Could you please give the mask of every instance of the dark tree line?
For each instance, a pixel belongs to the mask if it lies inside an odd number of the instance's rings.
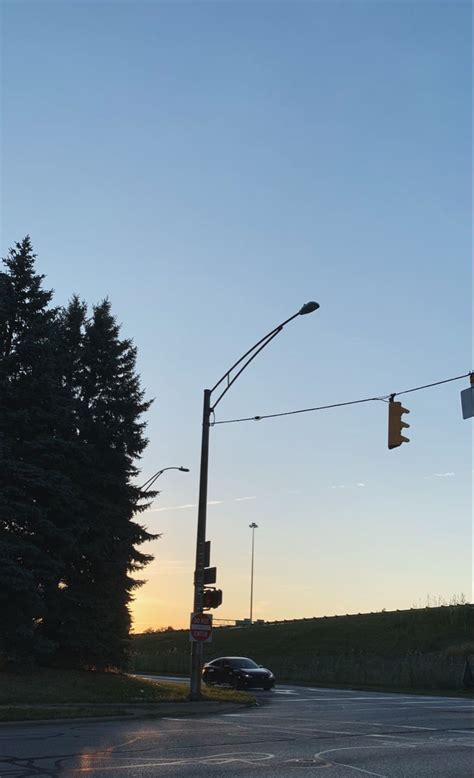
[[[66,309],[52,306],[53,293],[43,288],[44,276],[37,274],[31,240],[27,237],[9,251],[0,278],[0,665],[52,661],[78,666],[126,668],[129,649],[130,603],[134,589],[141,583],[133,576],[153,558],[138,549],[154,537],[132,518],[146,507],[141,491],[132,483],[137,473],[136,463],[147,444],[142,417],[149,407],[136,372],[136,349],[130,340],[120,338],[119,328],[107,300],[95,306],[89,316],[86,305],[74,296]]]

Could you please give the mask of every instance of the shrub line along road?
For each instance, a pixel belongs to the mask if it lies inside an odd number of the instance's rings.
[[[214,715],[200,714],[188,718],[169,716],[153,720],[93,722],[75,721],[37,725],[32,722],[0,729],[0,778],[56,778],[89,774],[91,778],[172,776],[189,778],[211,776],[231,778],[256,774],[285,778],[324,768],[324,778],[347,778],[366,775],[382,778],[420,778],[438,776],[445,778],[473,778],[474,702],[471,698],[455,698],[280,685],[270,692],[255,691],[260,707],[246,708],[236,707],[235,712]]]

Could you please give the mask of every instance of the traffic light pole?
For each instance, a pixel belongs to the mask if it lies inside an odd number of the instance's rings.
[[[195,571],[194,576],[194,590],[193,613],[201,613],[203,606],[207,507],[209,443],[210,417],[217,405],[242,373],[255,358],[282,330],[287,324],[299,316],[311,313],[319,308],[319,303],[312,301],[302,306],[300,310],[273,329],[253,346],[241,357],[230,368],[211,389],[204,390],[202,433],[199,497]],[[197,701],[201,699],[202,645],[196,641],[192,641],[191,655],[190,700]],[[220,387],[222,390],[211,406],[211,394]]]
[[[209,438],[211,407],[211,390],[205,389],[204,394],[202,430],[200,479],[198,511],[198,516],[195,571],[194,576],[194,594],[193,613],[202,613],[204,582],[207,505],[209,446]],[[192,641],[191,658],[190,701],[197,701],[201,699],[202,642]]]

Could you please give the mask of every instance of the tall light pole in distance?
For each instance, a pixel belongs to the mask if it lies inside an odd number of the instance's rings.
[[[251,576],[250,599],[250,623],[253,624],[253,589],[254,567],[254,534],[255,530],[259,526],[253,521],[249,526],[252,530],[252,541],[251,564]]]

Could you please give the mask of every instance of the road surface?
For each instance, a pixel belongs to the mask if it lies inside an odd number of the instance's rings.
[[[247,776],[284,778],[321,772],[323,778],[353,778],[367,776],[390,778],[472,778],[474,774],[474,701],[462,698],[435,697],[286,686],[278,686],[271,692],[257,692],[260,705],[255,708],[238,708],[232,713],[155,719],[99,722],[75,721],[66,723],[7,725],[0,727],[0,778],[60,778],[85,775],[94,778],[156,778],[243,778]]]

